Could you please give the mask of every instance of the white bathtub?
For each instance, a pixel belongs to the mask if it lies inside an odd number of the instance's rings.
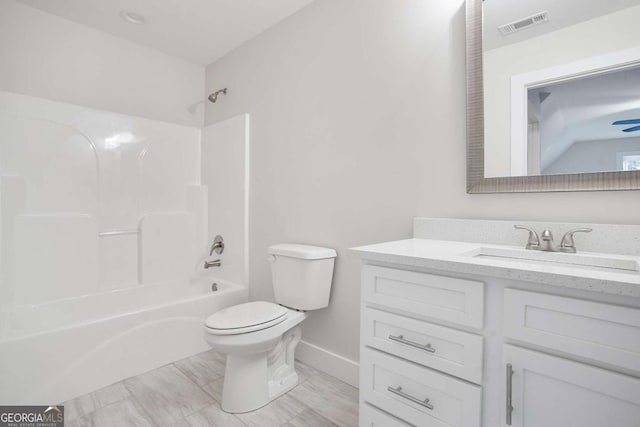
[[[202,334],[203,321],[210,314],[225,307],[247,301],[247,288],[236,284],[211,278],[202,278],[189,283],[150,285],[136,287],[47,303],[15,308],[3,314],[0,329],[0,404],[50,404],[59,403],[127,378],[208,349]],[[217,291],[213,292],[210,285],[217,282]]]

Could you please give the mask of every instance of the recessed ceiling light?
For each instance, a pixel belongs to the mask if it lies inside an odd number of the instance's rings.
[[[126,22],[131,24],[140,25],[145,23],[145,19],[143,15],[134,12],[122,10],[120,13],[121,18]]]

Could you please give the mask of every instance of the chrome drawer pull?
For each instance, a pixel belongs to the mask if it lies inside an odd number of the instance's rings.
[[[402,391],[401,385],[396,388],[389,386],[387,388],[388,391],[408,400],[412,402],[420,405],[430,410],[434,409],[433,405],[429,403],[430,399],[421,400],[406,393]]]
[[[510,426],[512,423],[512,413],[514,409],[512,405],[512,383],[513,371],[512,364],[507,364],[506,367],[506,424]]]
[[[402,336],[404,335],[393,336],[395,335],[389,335],[389,339],[393,341],[394,341],[414,347],[431,353],[435,353],[436,352],[435,348],[434,348],[429,344],[424,345],[407,340]]]

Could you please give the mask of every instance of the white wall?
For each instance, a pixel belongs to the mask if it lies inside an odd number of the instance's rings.
[[[621,50],[637,47],[640,42],[640,26],[636,24],[640,18],[640,5],[600,17],[517,43],[511,44],[485,52],[483,58],[485,86],[485,151],[491,155],[485,155],[485,176],[497,177],[510,176],[511,162],[511,133],[510,122],[503,118],[511,115],[511,76],[544,69]]]
[[[203,99],[204,68],[133,43],[129,42],[18,3],[18,1],[0,1],[0,89],[104,110],[193,126],[202,126],[202,103],[197,107],[194,114],[188,108]]]
[[[264,252],[269,244],[289,241],[318,244],[336,248],[339,252],[330,308],[314,313],[304,323],[303,340],[357,361],[360,293],[359,261],[346,255],[346,248],[362,244],[410,237],[413,216],[542,220],[584,222],[639,223],[640,197],[639,192],[467,195],[465,191],[465,29],[463,0],[414,0],[325,0],[316,2],[210,66],[206,73],[207,92],[228,86],[228,95],[206,109],[206,123],[213,123],[245,111],[252,114],[251,218],[250,225],[252,299],[272,299],[271,278]]]

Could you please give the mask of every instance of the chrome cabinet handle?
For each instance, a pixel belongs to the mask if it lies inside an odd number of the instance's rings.
[[[402,391],[401,385],[395,388],[388,385],[387,390],[390,392],[410,401],[417,404],[422,406],[430,410],[434,409],[433,405],[429,403],[430,399],[427,398],[423,400],[421,400]]]
[[[425,345],[420,344],[406,339],[401,335],[396,336],[392,335],[389,335],[388,339],[416,348],[432,353],[434,353],[437,351],[429,343]]]
[[[512,414],[513,410],[512,401],[512,385],[513,369],[512,364],[507,364],[506,367],[506,425],[512,425]]]

